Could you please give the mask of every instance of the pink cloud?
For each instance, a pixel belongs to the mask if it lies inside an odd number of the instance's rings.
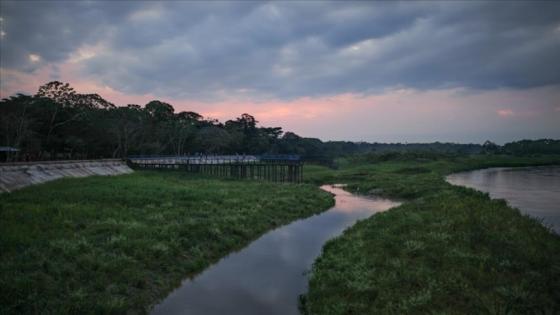
[[[244,113],[252,114],[263,126],[281,126],[286,131],[292,131],[304,136],[316,137],[326,140],[383,141],[473,141],[482,142],[487,139],[496,139],[496,134],[509,141],[520,137],[531,136],[560,137],[560,128],[556,125],[560,118],[560,109],[557,104],[560,94],[560,86],[554,86],[523,90],[495,90],[477,91],[461,89],[420,90],[410,89],[391,89],[372,95],[349,93],[328,96],[304,97],[289,100],[275,99],[263,100],[232,96],[219,101],[206,101],[174,98],[151,94],[128,94],[114,89],[91,78],[81,76],[79,63],[66,63],[58,67],[58,80],[68,82],[80,93],[97,93],[117,105],[136,104],[143,105],[152,100],[157,99],[172,104],[177,111],[195,111],[206,117],[215,118],[223,121],[237,117]],[[31,74],[0,69],[1,84],[0,97],[6,97],[20,91],[32,94],[36,92],[39,86],[51,80],[52,67],[46,66]],[[516,124],[511,124],[510,120],[503,117],[516,117]]]
[[[510,117],[515,115],[513,111],[510,109],[499,109],[498,111],[497,109],[497,114],[502,117]]]

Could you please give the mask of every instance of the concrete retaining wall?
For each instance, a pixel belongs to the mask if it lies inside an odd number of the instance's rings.
[[[64,177],[84,177],[94,175],[119,175],[134,172],[128,167],[124,161],[116,159],[107,159],[105,160],[60,161],[31,162],[15,163],[4,163],[0,164],[0,192],[9,192],[27,186],[46,182]]]

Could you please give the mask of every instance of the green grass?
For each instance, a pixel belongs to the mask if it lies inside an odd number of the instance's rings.
[[[373,161],[363,158],[341,161],[338,171],[315,166],[306,167],[306,180],[315,183],[349,183],[348,189],[358,193],[382,195],[405,200],[403,205],[360,222],[348,230],[340,237],[328,242],[312,268],[309,292],[302,300],[302,310],[308,314],[426,314],[551,314],[560,312],[560,237],[542,225],[537,220],[520,214],[518,210],[510,208],[503,200],[492,200],[485,194],[446,183],[443,176],[452,172],[496,166],[514,166],[560,164],[559,156],[519,158],[504,156],[477,156],[467,157]]]
[[[137,172],[133,174],[114,177],[93,177],[78,179],[64,179],[0,195],[0,313],[83,314],[142,313],[180,284],[180,280],[197,273],[228,253],[244,246],[264,232],[294,220],[320,212],[332,205],[332,196],[311,185],[287,185],[250,181],[221,180],[190,177],[184,173],[168,172]]]

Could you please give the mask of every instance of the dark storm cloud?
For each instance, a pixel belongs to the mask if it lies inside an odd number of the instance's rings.
[[[84,43],[96,41],[103,37],[111,23],[119,20],[132,9],[122,2],[111,3],[109,11],[104,7],[103,3],[71,1],[60,2],[34,1],[1,1],[0,5],[1,27],[3,34],[0,50],[1,56],[0,61],[2,67],[20,70],[32,70],[38,65],[30,64],[29,54],[36,54],[40,56],[42,62],[60,62],[65,60],[71,52]]]
[[[84,74],[127,93],[151,93],[168,96],[202,98],[249,94],[286,98],[351,92],[366,93],[389,87],[402,86],[423,89],[446,87],[493,88],[501,87],[524,88],[560,83],[560,71],[558,60],[560,53],[560,3],[550,2],[405,2],[401,3],[339,2],[126,2],[12,2],[2,1],[2,26],[1,67],[29,72],[43,63],[63,63],[80,47],[87,45],[100,47],[91,58],[82,61]],[[30,61],[30,54],[40,55],[41,61]]]

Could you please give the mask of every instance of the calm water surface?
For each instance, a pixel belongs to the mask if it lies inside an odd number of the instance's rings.
[[[267,233],[242,250],[229,255],[194,278],[185,280],[183,284],[152,310],[152,314],[228,314],[232,315],[239,314],[249,315],[254,314],[298,314],[298,296],[306,292],[308,280],[306,274],[319,254],[324,243],[328,240],[338,235],[358,220],[366,218],[377,212],[384,211],[399,204],[388,199],[357,197],[339,188],[324,185],[322,188],[336,195],[336,205],[327,211],[309,218],[297,221]]]
[[[552,227],[555,232],[560,234],[560,166],[548,166],[546,167],[508,168],[495,168],[459,173],[450,175],[446,178],[451,184],[465,186],[489,193],[492,198],[496,198],[505,199],[512,206],[519,209],[523,213],[542,219],[544,224]]]

